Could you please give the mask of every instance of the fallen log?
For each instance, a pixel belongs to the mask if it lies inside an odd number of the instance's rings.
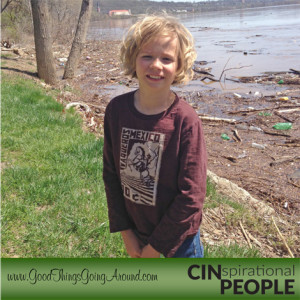
[[[210,180],[216,185],[217,191],[226,196],[229,197],[235,201],[248,205],[264,214],[269,216],[275,214],[275,210],[271,207],[263,202],[263,201],[256,199],[255,198],[251,196],[249,192],[240,187],[236,184],[224,178],[222,178],[218,176],[209,170],[208,169],[207,174]]]

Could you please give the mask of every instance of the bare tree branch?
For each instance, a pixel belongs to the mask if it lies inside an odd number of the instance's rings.
[[[4,11],[13,0],[7,0],[3,7],[2,6],[3,2],[2,0],[1,7],[1,13]]]

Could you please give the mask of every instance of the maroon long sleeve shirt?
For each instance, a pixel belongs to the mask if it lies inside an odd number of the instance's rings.
[[[107,198],[110,227],[110,232],[115,232],[132,229],[145,244],[149,244],[155,249],[166,257],[172,257],[186,238],[191,237],[197,233],[202,219],[202,209],[206,191],[206,176],[207,156],[201,122],[193,109],[183,100],[177,97],[171,107],[165,112],[155,115],[145,115],[136,110],[134,103],[134,91],[114,98],[106,108],[104,127],[103,176]]]

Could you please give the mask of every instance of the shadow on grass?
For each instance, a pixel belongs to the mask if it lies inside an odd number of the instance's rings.
[[[25,74],[30,76],[38,78],[36,77],[38,77],[38,73],[36,72],[32,72],[24,70],[20,70],[15,68],[7,67],[1,67],[2,70],[6,70],[13,71],[19,73]]]

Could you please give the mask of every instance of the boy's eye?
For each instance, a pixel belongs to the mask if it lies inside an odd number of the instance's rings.
[[[141,57],[145,59],[150,59],[152,57],[149,55],[145,55]]]
[[[162,59],[166,62],[173,62],[173,59],[169,57],[165,57]]]

